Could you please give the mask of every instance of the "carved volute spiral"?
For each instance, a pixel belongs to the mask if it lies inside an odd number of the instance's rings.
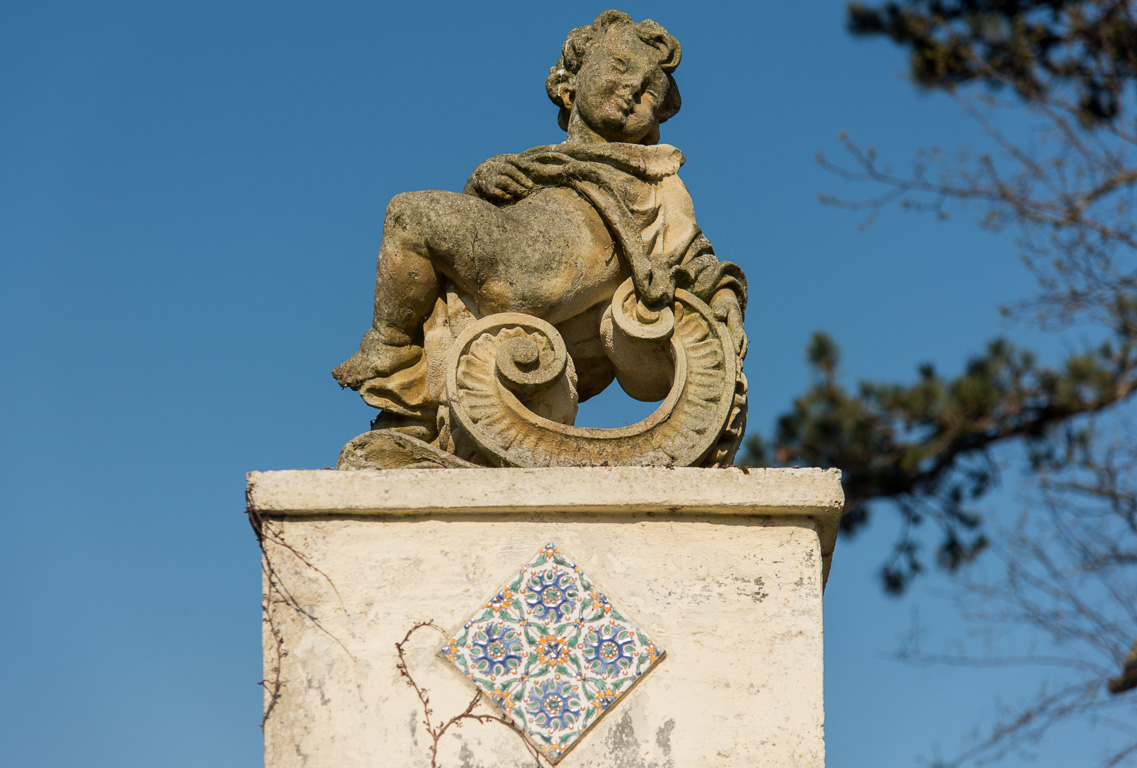
[[[637,424],[613,429],[583,428],[570,425],[575,412],[575,373],[563,341],[552,325],[531,316],[514,313],[491,315],[472,324],[457,338],[451,351],[447,375],[447,397],[455,443],[465,443],[492,464],[522,467],[632,465],[695,466],[708,463],[719,465],[724,461],[721,437],[737,408],[738,364],[730,334],[705,303],[686,291],[677,290],[673,307],[653,314],[636,304],[630,281],[617,291],[605,320],[604,337],[612,355],[623,355],[628,375],[620,378],[641,391],[632,395],[651,400],[663,376],[665,397],[655,412]],[[664,366],[638,366],[627,355],[656,355],[670,363]],[[636,379],[635,369],[654,371]]]

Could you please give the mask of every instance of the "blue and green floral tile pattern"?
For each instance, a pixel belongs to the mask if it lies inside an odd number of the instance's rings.
[[[486,602],[442,648],[442,653],[507,715],[543,755],[555,763],[665,654],[635,623],[619,612],[585,574],[550,542],[505,587]]]

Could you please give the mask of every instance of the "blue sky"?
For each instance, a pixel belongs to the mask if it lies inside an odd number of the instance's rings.
[[[249,766],[260,762],[260,576],[257,546],[242,512],[245,471],[331,466],[341,445],[366,428],[373,411],[334,384],[328,372],[353,352],[368,321],[385,202],[402,190],[461,188],[469,172],[487,156],[562,140],[543,82],[566,32],[606,7],[581,3],[15,2],[0,3],[0,391],[5,407],[0,466],[0,577],[8,585],[0,737],[7,766]],[[950,372],[998,332],[1034,344],[1038,335],[1000,322],[997,306],[1025,296],[1033,287],[1008,238],[981,233],[965,216],[943,224],[889,210],[864,234],[851,213],[820,206],[816,194],[843,188],[813,162],[818,151],[839,155],[838,131],[875,145],[902,167],[918,145],[971,143],[977,133],[948,99],[920,95],[899,76],[905,57],[886,43],[855,41],[844,32],[841,2],[727,4],[663,2],[622,4],[635,18],[654,17],[682,41],[682,111],[663,127],[663,140],[681,147],[699,221],[721,257],[741,263],[749,277],[751,428],[766,431],[808,380],[803,348],[813,330],[828,329],[842,346],[844,377],[905,378],[924,360]],[[910,668],[890,658],[917,614],[931,644],[949,645],[961,629],[946,578],[934,575],[901,601],[882,597],[875,573],[896,529],[884,509],[870,532],[839,544],[826,598],[827,736],[830,765],[848,768],[914,765],[918,756],[953,750],[966,730],[994,714],[993,695],[1011,702],[1030,696],[1039,680],[1031,674]],[[1042,755],[1034,766],[1074,766],[1095,735],[1072,731],[1067,747]],[[614,393],[584,411],[586,423],[615,426],[627,418],[626,401]]]

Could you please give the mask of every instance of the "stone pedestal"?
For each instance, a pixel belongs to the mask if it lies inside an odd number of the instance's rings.
[[[536,765],[534,752],[516,729],[495,720],[466,718],[436,734],[459,714],[503,717],[488,692],[472,705],[478,690],[461,665],[439,652],[468,625],[515,597],[526,613],[516,632],[534,631],[539,594],[514,577],[552,542],[582,580],[562,598],[578,613],[553,618],[575,621],[582,639],[590,631],[585,610],[625,617],[644,633],[626,648],[644,667],[616,701],[592,694],[573,701],[572,727],[592,726],[556,757],[564,768],[716,768],[724,766],[822,768],[824,761],[822,686],[822,593],[843,503],[838,471],[713,469],[622,468],[406,470],[382,472],[288,471],[249,474],[249,509],[262,528],[265,557],[265,751],[267,768],[511,768]],[[602,674],[606,663],[595,646],[588,675]],[[540,708],[518,697],[519,710]],[[501,590],[513,582],[521,595]],[[403,643],[404,673],[396,644]]]

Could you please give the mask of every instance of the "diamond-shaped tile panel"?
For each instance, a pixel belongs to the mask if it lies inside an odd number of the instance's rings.
[[[631,620],[620,613],[585,574],[550,542],[502,588],[443,646],[442,651],[526,736],[542,754],[555,763],[582,738],[606,710],[619,701],[644,674],[662,659],[664,652]]]

